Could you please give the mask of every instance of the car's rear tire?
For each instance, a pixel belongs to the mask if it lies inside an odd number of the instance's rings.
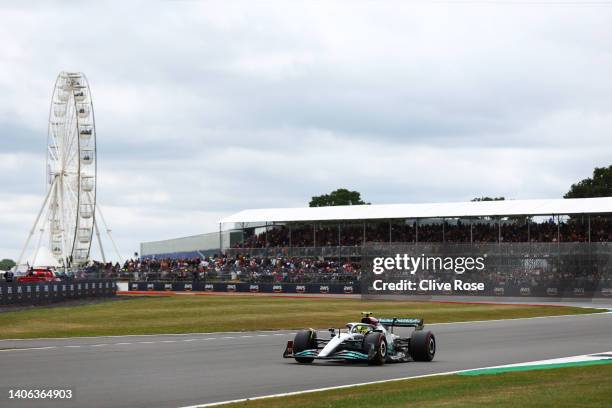
[[[298,353],[305,350],[313,349],[317,349],[316,335],[316,331],[311,329],[307,330],[302,330],[297,333],[294,338],[293,347],[293,354]],[[314,358],[302,357],[295,357],[295,360],[300,363],[312,363],[314,360]]]
[[[384,334],[380,332],[371,332],[373,333],[368,333],[364,339],[364,353],[368,355],[368,365],[381,365],[385,363],[387,356],[388,350],[386,340]],[[374,348],[375,352],[371,356],[370,351]]]
[[[414,332],[411,337],[410,342],[409,352],[412,358],[416,361],[424,361],[428,362],[432,361],[435,355],[437,345],[436,342],[435,337],[431,331],[419,331]]]

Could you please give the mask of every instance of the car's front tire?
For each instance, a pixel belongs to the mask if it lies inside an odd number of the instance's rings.
[[[364,351],[368,356],[368,365],[381,365],[385,363],[387,357],[388,349],[386,340],[384,334],[379,332],[371,332],[373,333],[368,333],[364,339]],[[374,350],[374,353],[371,353],[371,350]]]
[[[409,352],[412,358],[416,361],[423,361],[430,362],[434,358],[437,346],[435,337],[431,331],[419,331],[414,332],[411,337],[410,342]]]
[[[307,330],[302,330],[297,333],[294,338],[293,347],[293,353],[295,354],[305,350],[313,349],[317,349],[316,335],[316,331],[311,329]],[[312,363],[314,360],[314,358],[304,357],[295,357],[295,360],[300,363]]]

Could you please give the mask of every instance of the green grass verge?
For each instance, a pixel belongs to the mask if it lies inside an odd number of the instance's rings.
[[[458,408],[485,407],[508,408],[521,407],[538,408],[558,407],[556,408],[595,407],[607,408],[612,406],[612,364],[594,366],[561,368],[555,369],[488,375],[473,377],[453,375],[398,381],[320,392],[310,393],[287,397],[257,400],[225,405],[229,408],[243,407],[256,408],[324,408],[414,407],[423,408],[435,407]]]
[[[361,310],[371,311],[378,315],[423,317],[426,323],[498,319],[592,313],[600,309],[586,309],[573,307],[436,303],[426,302],[364,301],[356,299],[294,298],[247,296],[175,296],[171,297],[143,297],[122,301],[109,301],[96,304],[65,307],[37,308],[20,311],[0,313],[0,338],[24,338],[174,333],[266,330],[281,329],[341,327],[347,322],[359,319]]]

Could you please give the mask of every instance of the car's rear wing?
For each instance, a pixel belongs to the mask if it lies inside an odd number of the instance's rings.
[[[417,329],[422,329],[424,325],[423,319],[411,318],[403,318],[394,317],[390,318],[378,318],[379,323],[384,326],[391,327],[414,327]]]

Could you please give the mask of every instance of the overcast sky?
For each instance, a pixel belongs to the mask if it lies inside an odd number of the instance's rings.
[[[49,104],[54,79],[61,70],[82,71],[88,76],[94,100],[99,162],[98,199],[124,256],[138,250],[139,242],[215,231],[217,219],[246,208],[305,206],[313,195],[344,187],[360,191],[366,200],[375,203],[461,201],[484,195],[521,199],[561,197],[574,182],[590,175],[594,167],[612,164],[612,4],[593,2],[448,1],[444,2],[408,1],[289,1],[279,2],[199,1],[133,2],[125,1],[93,7],[70,3],[28,2],[20,6],[0,6],[0,257],[16,258],[46,193],[44,157]]]

